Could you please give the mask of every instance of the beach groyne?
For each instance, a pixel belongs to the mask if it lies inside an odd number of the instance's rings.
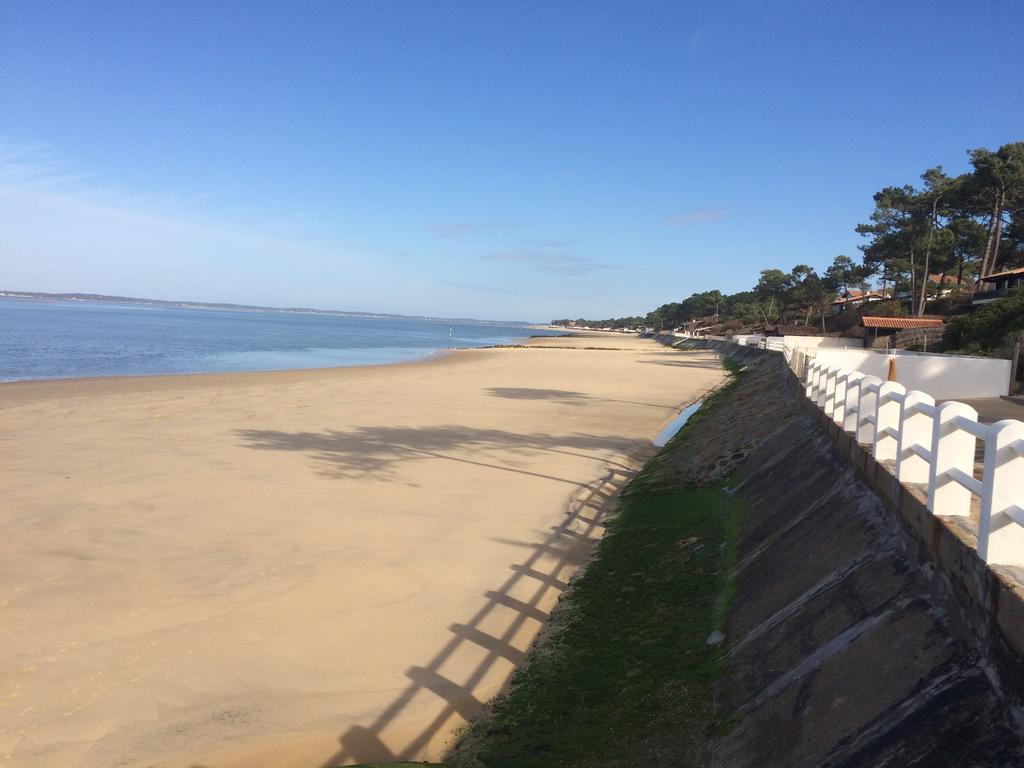
[[[734,491],[744,496],[749,510],[740,541],[734,596],[723,631],[727,662],[716,692],[716,711],[726,733],[714,745],[711,764],[722,767],[815,765],[854,766],[927,764],[1004,766],[1024,764],[1021,736],[1024,707],[1024,597],[1017,569],[987,567],[954,523],[930,514],[919,494],[901,487],[891,474],[824,419],[778,355],[711,341],[698,344],[749,361],[754,372],[690,436],[701,448],[679,471],[697,480],[738,451],[748,454],[736,468]]]

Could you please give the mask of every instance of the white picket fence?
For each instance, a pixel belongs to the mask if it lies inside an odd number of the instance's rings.
[[[763,343],[766,338],[760,334],[745,334],[743,335],[735,335],[730,338],[730,341],[741,346],[746,346],[757,347]]]
[[[934,399],[923,391],[908,391],[899,383],[883,381],[877,377],[811,360],[807,363],[804,378],[806,396],[860,443],[869,447],[877,461],[895,461],[895,476],[900,482],[928,485],[927,507],[933,514],[945,516],[969,516],[973,496],[981,499],[976,548],[981,559],[992,565],[1024,565],[1024,422],[1007,420],[988,425],[979,422],[976,410],[965,404],[951,401],[936,405]],[[978,478],[974,467],[978,439],[984,444],[984,461]]]
[[[753,347],[764,350],[773,351],[784,351],[784,342],[782,337],[768,337],[758,334],[748,334],[746,335],[735,335],[727,339],[730,342],[739,346]],[[723,337],[705,337],[718,339]]]

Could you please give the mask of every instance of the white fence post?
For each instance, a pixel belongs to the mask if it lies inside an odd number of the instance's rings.
[[[806,388],[806,394],[809,399],[816,402],[816,387],[818,372],[818,362],[815,360],[811,360],[807,367]]]
[[[828,385],[828,380],[830,373],[830,366],[823,364],[822,365],[819,370],[817,393],[817,403],[820,407],[824,405],[824,401]]]
[[[934,514],[949,516],[969,516],[972,495],[969,489],[948,474],[950,470],[958,471],[969,477],[973,477],[977,436],[956,426],[955,419],[960,418],[977,423],[977,410],[958,402],[947,402],[937,407],[934,420],[932,444],[932,460],[929,481],[928,507]]]
[[[934,399],[925,393],[918,391],[909,391],[904,397],[900,411],[900,419],[897,454],[896,476],[901,482],[914,483],[929,483],[932,460],[932,435],[934,423]]]
[[[830,366],[825,369],[824,387],[819,391],[819,406],[828,413],[830,412],[830,400],[834,395],[835,381],[835,377],[838,370],[836,367]]]
[[[846,399],[844,407],[844,414],[843,427],[844,431],[856,434],[857,430],[857,421],[859,414],[860,386],[861,382],[864,376],[861,372],[853,371],[848,374],[846,389]]]
[[[836,382],[833,400],[833,407],[830,415],[835,423],[842,426],[844,422],[845,409],[846,405],[846,396],[849,376],[853,373],[845,369],[840,369],[836,378]]]
[[[978,534],[978,555],[988,564],[1024,564],[1024,510],[1014,502],[1024,497],[1024,422],[1005,420],[993,424],[986,443],[982,503]]]
[[[879,389],[875,421],[875,441],[873,454],[876,461],[882,461],[893,460],[897,458],[901,400],[906,391],[904,386],[896,382],[886,381]]]
[[[874,445],[876,431],[876,415],[878,400],[878,391],[882,384],[881,379],[875,376],[867,375],[860,380],[860,398],[858,406],[858,426],[856,434],[857,442],[868,445]]]
[[[947,402],[938,407],[930,394],[908,390],[898,382],[884,382],[878,377],[830,365],[795,351],[790,361],[800,372],[808,399],[817,404],[842,430],[853,433],[858,443],[869,447],[876,461],[895,460],[895,478],[902,483],[928,483],[928,509],[935,515],[968,517],[974,495],[980,497],[981,509],[976,550],[981,558],[990,565],[1024,565],[1024,473],[1024,421],[1006,420],[990,426],[979,424],[977,411],[963,403]],[[983,480],[974,477],[975,452],[979,438],[986,443]]]

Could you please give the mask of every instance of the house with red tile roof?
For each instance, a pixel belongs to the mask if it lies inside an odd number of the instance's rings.
[[[849,308],[859,306],[869,301],[881,300],[887,298],[883,293],[878,291],[849,289],[830,303],[832,308],[831,314],[835,315]]]
[[[878,346],[879,339],[886,340],[902,331],[920,330],[924,336],[941,336],[944,323],[944,319],[940,317],[894,317],[866,316],[861,318],[861,325],[865,330],[865,346]]]

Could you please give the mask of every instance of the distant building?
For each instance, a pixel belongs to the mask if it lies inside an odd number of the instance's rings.
[[[831,302],[831,314],[835,315],[851,307],[859,306],[869,301],[881,300],[887,297],[880,292],[849,289],[841,295]]]
[[[943,274],[928,274],[928,286],[935,286],[937,295],[944,296],[958,291],[973,292],[973,285],[964,281],[953,275]]]
[[[821,335],[821,331],[814,326],[804,325],[784,325],[779,324],[772,326],[765,326],[763,335],[776,337],[789,336],[816,336]]]
[[[861,325],[865,330],[865,347],[878,347],[880,339],[887,343],[890,337],[902,331],[915,330],[930,331],[930,335],[941,336],[941,330],[944,325],[944,320],[939,317],[916,318],[866,316],[861,318]]]
[[[988,275],[979,281],[979,285],[990,285],[994,287],[984,290],[979,290],[975,292],[972,304],[984,304],[1005,297],[1009,291],[1024,284],[1024,267],[1022,267]]]

